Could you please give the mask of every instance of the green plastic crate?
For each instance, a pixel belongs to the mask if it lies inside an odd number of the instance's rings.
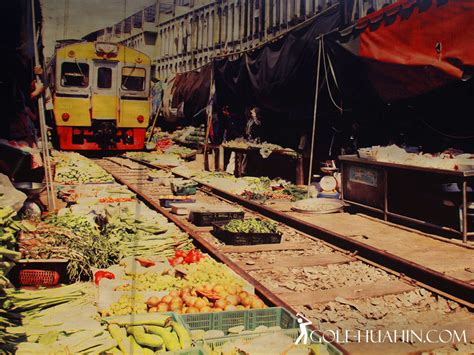
[[[199,342],[204,350],[209,349],[213,351],[222,346],[228,342],[234,341],[249,340],[265,334],[259,333],[255,334],[250,334],[229,336],[207,340]],[[288,329],[284,330],[278,331],[271,333],[274,337],[284,336],[288,336],[294,341],[298,338],[299,334],[299,329]],[[331,355],[341,355],[344,354],[333,345],[329,343],[324,342],[319,346],[323,346],[327,352]],[[313,335],[313,339],[317,336]],[[320,339],[319,335],[318,337],[319,341]]]
[[[298,324],[297,319],[282,307],[274,307],[270,308],[211,313],[183,314],[181,316],[186,326],[191,330],[201,329],[206,331],[211,330],[221,330],[227,335],[228,329],[237,326],[245,326],[245,330],[253,330],[257,327],[263,325],[268,327],[275,326],[279,326],[283,329],[287,329],[298,328]]]

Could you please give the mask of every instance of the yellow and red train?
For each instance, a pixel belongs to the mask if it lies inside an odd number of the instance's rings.
[[[149,97],[151,68],[150,58],[143,53],[116,43],[92,42],[80,42],[57,48],[52,63],[54,116],[60,149],[67,150],[136,150],[143,149],[150,115],[150,101]]]

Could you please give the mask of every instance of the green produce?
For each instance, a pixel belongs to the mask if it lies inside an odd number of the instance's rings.
[[[145,326],[146,331],[153,334],[159,335],[163,340],[166,350],[171,351],[181,350],[181,345],[178,337],[175,332],[170,332],[170,330],[169,329],[157,326]]]
[[[291,185],[285,187],[284,191],[282,192],[290,196],[291,196],[292,201],[297,201],[308,198],[307,197],[307,188],[299,187],[295,185],[291,184]]]
[[[131,342],[129,338],[127,338],[126,334],[126,330],[122,328],[115,324],[110,324],[108,328],[108,330],[113,339],[117,341],[118,346],[121,351],[126,354],[132,354],[132,351],[131,351],[133,347]]]
[[[75,300],[86,294],[86,290],[84,284],[78,283],[73,284],[56,288],[51,288],[31,291],[29,290],[18,290],[6,289],[5,292],[8,299],[4,305],[5,309],[15,312],[24,312],[28,314],[36,313],[41,310],[46,308],[65,303]]]
[[[181,348],[185,349],[191,346],[191,338],[187,330],[180,324],[174,321],[170,324],[178,336],[180,344],[181,344]]]
[[[132,347],[131,350],[132,354],[137,355],[142,355],[144,354],[143,349],[136,341],[132,335],[131,334],[128,338],[129,342],[130,342]]]
[[[127,328],[127,332],[135,338],[136,342],[140,345],[152,348],[158,348],[163,346],[163,339],[159,336],[151,334],[146,334],[144,326],[132,326]],[[173,321],[172,325],[175,330],[174,326]],[[191,346],[190,342],[188,346]]]
[[[115,324],[121,326],[132,326],[153,325],[162,327],[166,327],[170,325],[172,320],[170,316],[155,313],[151,314],[141,314],[130,316],[131,315],[121,316],[117,316],[105,318],[105,321],[109,324]]]
[[[68,184],[95,183],[113,182],[114,181],[113,177],[102,168],[89,159],[88,159],[77,153],[69,152],[54,152],[54,158],[56,163],[55,176],[54,180],[59,183]]]
[[[175,275],[152,273],[143,273],[126,277],[134,281],[133,285],[128,284],[120,287],[119,290],[124,291],[130,290],[143,291],[155,291],[170,290],[187,287],[196,287],[208,284],[226,284],[240,286],[244,285],[242,279],[238,278],[227,266],[212,259],[206,257],[196,263],[179,265],[179,272]]]
[[[240,220],[238,219],[232,220],[223,226],[224,230],[235,233],[278,233],[277,223],[272,221],[266,220],[255,219],[251,219]]]
[[[68,275],[71,281],[78,281],[92,278],[92,268],[106,268],[116,263],[119,257],[119,245],[108,239],[102,236],[97,225],[86,217],[69,213],[61,216],[57,215],[52,215],[46,218],[44,222],[38,222],[34,231],[26,232],[22,233],[19,239],[19,246],[23,257],[33,259],[63,258],[67,257],[69,261],[67,267]]]

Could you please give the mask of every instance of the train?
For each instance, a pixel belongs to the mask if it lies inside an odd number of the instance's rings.
[[[49,80],[52,85],[52,92],[55,129],[60,149],[77,151],[88,150],[140,150],[144,148],[146,132],[150,118],[151,103],[149,98],[151,69],[151,59],[143,53],[117,43],[97,42],[78,42],[57,47],[51,62]]]

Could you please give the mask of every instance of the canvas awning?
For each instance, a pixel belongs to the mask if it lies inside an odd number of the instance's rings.
[[[375,90],[384,101],[390,101],[417,96],[443,86],[455,80],[465,80],[469,78],[474,67],[474,0],[402,0],[361,19],[354,25],[344,31],[339,32],[336,43],[353,55],[360,59],[369,80]]]

